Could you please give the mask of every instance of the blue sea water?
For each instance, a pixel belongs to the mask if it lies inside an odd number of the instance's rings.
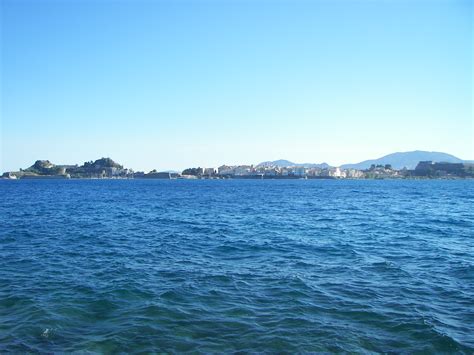
[[[0,352],[202,352],[267,352],[271,353],[320,352],[393,352],[398,353],[435,352],[472,354],[474,350],[474,181],[238,180],[79,180],[29,181],[0,181]]]

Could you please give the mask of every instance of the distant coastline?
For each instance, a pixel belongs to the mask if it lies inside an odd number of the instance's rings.
[[[348,164],[334,167],[325,163],[319,164],[298,164],[285,160],[269,161],[254,165],[222,165],[216,168],[212,167],[198,167],[185,169],[181,172],[174,172],[153,170],[147,173],[129,169],[109,158],[103,158],[87,162],[81,165],[56,165],[47,160],[37,160],[32,166],[18,171],[6,172],[2,174],[2,179],[470,179],[474,178],[474,164],[470,161],[463,161],[453,156],[443,153],[414,151],[416,152],[397,153],[386,156],[376,160],[367,161],[356,164]],[[440,157],[449,161],[421,160],[414,164],[414,157],[424,157],[433,158]],[[404,154],[409,159],[402,169],[403,161],[400,157]],[[355,168],[369,162],[373,164],[364,168]],[[397,163],[396,168],[389,163],[390,159]]]

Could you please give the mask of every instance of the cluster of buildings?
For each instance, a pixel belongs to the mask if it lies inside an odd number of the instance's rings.
[[[153,170],[148,173],[138,172],[128,169],[108,158],[102,158],[95,161],[86,162],[82,165],[56,165],[46,160],[38,160],[29,168],[15,172],[4,173],[2,177],[8,179],[18,179],[79,178],[100,179],[104,178],[139,179],[227,179],[231,178],[242,179],[341,179],[345,178],[356,179],[388,179],[411,178],[474,178],[474,164],[424,161],[419,162],[415,169],[411,170],[404,168],[400,170],[393,169],[391,165],[372,165],[367,169],[362,170],[351,168],[332,167],[325,164],[308,166],[299,165],[285,166],[269,163],[257,165],[223,165],[216,168],[192,168],[186,169],[180,173],[174,172],[160,172]]]
[[[287,167],[267,165],[263,166],[245,165],[230,166],[228,165],[223,165],[217,168],[197,168],[185,169],[181,175],[184,178],[239,178],[243,179],[247,178],[278,179],[301,179],[336,178],[365,178],[365,172],[355,169],[342,169],[338,167],[319,167],[289,166]]]
[[[132,169],[113,167],[104,167],[96,170],[95,171],[79,173],[78,177],[104,178],[133,178],[134,174]],[[75,177],[74,175],[71,177]]]
[[[339,179],[343,178],[358,179],[390,179],[413,178],[459,178],[474,177],[474,167],[472,164],[454,163],[439,163],[428,161],[423,161],[418,163],[415,169],[411,170],[404,168],[399,170],[392,168],[391,164],[379,165],[372,165],[367,169],[359,170],[361,169],[334,167],[325,166],[317,167],[307,167],[299,165],[283,167],[276,165],[237,165],[235,166],[223,165],[217,168],[195,168],[185,169],[177,178],[238,178],[243,179],[247,178],[276,179]]]

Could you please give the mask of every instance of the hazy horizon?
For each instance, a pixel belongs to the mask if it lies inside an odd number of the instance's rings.
[[[474,159],[474,138],[472,95],[472,32],[473,10],[472,1],[263,1],[74,1],[21,1],[3,0],[1,4],[2,59],[1,68],[1,172],[28,167],[37,159],[48,159],[56,164],[79,163],[106,156],[136,170],[181,170],[187,167],[251,163],[281,159],[297,162],[326,163],[336,166],[380,157],[395,152],[418,150],[445,152],[466,160]]]
[[[222,162],[212,165],[200,165],[192,164],[186,167],[174,168],[167,168],[157,169],[156,167],[147,169],[142,169],[131,166],[126,166],[120,161],[108,156],[95,157],[79,162],[66,161],[60,162],[51,161],[50,159],[36,159],[25,166],[13,170],[17,172],[20,168],[24,169],[28,167],[38,160],[47,160],[56,165],[81,165],[86,162],[93,161],[103,158],[109,158],[129,169],[136,171],[141,171],[148,172],[152,170],[167,171],[182,171],[188,168],[194,168],[198,167],[205,168],[216,168],[223,165],[237,166],[240,165],[252,165],[256,166],[262,163],[284,160],[288,161],[297,165],[306,164],[323,164],[325,163],[333,167],[339,167],[343,165],[360,163],[371,160],[375,160],[386,156],[385,154],[384,156],[380,156],[363,159],[359,161],[352,161],[354,162],[347,161],[341,164],[332,164],[327,161],[298,161],[290,159],[282,158],[262,160],[257,162],[235,162],[231,163],[227,162]],[[473,159],[465,159],[455,156],[457,158],[470,162],[474,161]],[[424,151],[422,152],[437,153],[443,153],[450,154],[445,152]],[[411,153],[409,152],[392,152],[395,153]],[[421,151],[423,150],[416,150]]]

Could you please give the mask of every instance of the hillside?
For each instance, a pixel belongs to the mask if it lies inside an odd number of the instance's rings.
[[[380,165],[390,164],[395,169],[402,169],[405,167],[408,169],[414,169],[420,161],[446,162],[453,163],[463,163],[463,160],[447,153],[437,152],[421,151],[404,152],[399,152],[390,154],[377,159],[366,160],[355,164],[345,164],[340,167],[345,169],[352,168],[362,170],[370,168],[371,164]]]

